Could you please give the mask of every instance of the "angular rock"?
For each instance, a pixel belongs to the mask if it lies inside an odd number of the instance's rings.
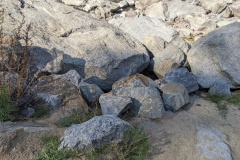
[[[132,101],[130,97],[113,96],[106,94],[102,95],[101,96],[99,99],[99,102],[101,106],[101,110],[103,115],[108,114],[117,116],[121,116],[121,114],[122,114],[133,107],[133,105]]]
[[[155,56],[161,52],[166,47],[167,43],[167,42],[160,37],[154,36],[146,36],[144,40],[144,44],[153,55]]]
[[[70,70],[66,73],[61,75],[50,75],[55,79],[60,79],[70,82],[76,86],[77,87],[78,87],[80,82],[82,78],[81,77],[78,73],[78,72],[74,70]]]
[[[223,82],[231,85],[231,87],[235,86],[240,84],[240,63],[238,63],[240,60],[239,52],[240,48],[240,23],[235,22],[214,31],[210,33],[206,36],[196,41],[188,53],[187,58],[191,68],[192,72],[197,78],[199,84],[204,88],[210,88],[211,85],[217,82]]]
[[[78,110],[85,113],[88,113],[88,106],[81,94],[78,90],[77,87],[72,84],[72,83],[62,79],[57,79],[52,76],[44,76],[46,77],[41,77],[37,83],[32,87],[31,92],[32,98],[29,100],[32,100],[34,104],[42,104],[42,106],[48,107],[54,111],[50,118],[51,121],[56,122],[61,118],[68,116],[73,112],[76,110]]]
[[[219,131],[215,133],[215,132],[210,129],[202,128],[198,128],[197,139],[198,141],[197,148],[201,156],[198,158],[203,159],[230,160],[232,160],[231,151],[229,147],[224,141],[219,133]]]
[[[224,95],[231,96],[230,85],[229,85],[225,83],[217,82],[213,84],[212,85],[208,91],[209,94],[212,95]]]
[[[184,86],[188,91],[188,93],[190,93],[198,90],[199,89],[198,85],[197,78],[192,74],[185,68],[178,68],[171,72],[165,74],[164,78],[163,78],[162,82],[163,86],[165,84],[178,83],[184,85]]]
[[[27,24],[31,23],[35,35],[33,39],[31,39],[32,46],[37,46],[43,49],[45,49],[49,58],[45,57],[40,53],[36,53],[33,57],[41,59],[37,61],[34,65],[44,67],[48,62],[53,60],[54,53],[48,52],[54,47],[63,52],[62,70],[61,73],[65,73],[74,68],[86,82],[98,85],[101,89],[110,90],[113,83],[123,77],[140,72],[147,67],[149,61],[149,57],[148,53],[143,45],[122,31],[105,22],[94,19],[89,15],[64,4],[53,1],[39,1],[25,0],[25,7],[19,15],[19,1],[11,0],[9,1],[1,1],[0,3],[4,6],[9,6],[5,10],[5,14],[3,27],[6,31],[11,31],[15,29],[20,19],[22,19],[22,14]],[[41,61],[44,57],[46,61]],[[30,54],[34,54],[32,50]]]
[[[155,83],[153,81],[146,77],[142,75],[137,74],[129,77],[123,78],[118,81],[114,83],[112,91],[108,93],[109,95],[131,97],[134,106],[130,110],[131,114],[134,116],[138,115],[144,117],[153,118],[151,119],[161,118],[165,111],[160,93],[156,87]]]
[[[131,125],[127,122],[120,119],[115,116],[109,115],[105,115],[101,116],[97,116],[81,124],[79,124],[73,125],[65,130],[64,135],[62,139],[62,141],[59,147],[59,149],[67,148],[71,149],[75,149],[79,148],[81,149],[90,147],[95,146],[99,146],[103,144],[119,141],[123,138],[124,133],[126,130],[131,128]]]
[[[145,37],[150,36],[155,36],[160,37],[166,41],[169,42],[173,40],[177,35],[177,32],[171,27],[165,23],[160,20],[156,18],[152,18],[145,16],[141,17],[129,18],[123,18],[113,19],[108,22],[118,27],[122,30],[123,30],[144,44],[144,41]]]
[[[97,104],[100,96],[104,93],[98,86],[94,84],[90,84],[83,82],[82,81],[79,85],[79,88],[83,97],[88,103],[90,106],[95,107]]]
[[[177,111],[179,109],[185,105],[189,103],[189,97],[187,89],[181,84],[177,84],[178,83],[174,84],[167,84],[162,87],[161,86],[161,91],[163,92],[162,96],[164,104],[164,106],[167,110],[171,110],[173,112]]]
[[[130,75],[132,76],[122,78],[113,84],[112,89],[113,90],[118,88],[129,87],[133,88],[136,87],[155,87],[155,85],[154,81],[147,77],[141,74],[133,74],[135,75]]]
[[[184,63],[185,57],[183,51],[174,45],[170,44],[161,52],[156,55],[155,56],[153,59],[153,70],[157,77],[161,79],[167,72],[170,72],[175,69],[179,67],[182,67]]]

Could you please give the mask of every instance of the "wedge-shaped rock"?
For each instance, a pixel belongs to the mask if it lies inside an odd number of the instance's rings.
[[[102,144],[119,141],[123,138],[124,132],[132,127],[129,123],[120,119],[115,116],[111,115],[104,115],[102,116],[97,116],[81,124],[72,125],[72,126],[65,130],[64,135],[62,138],[62,141],[59,147],[59,149],[67,148],[71,149],[75,149],[79,148],[81,149],[94,146],[98,146]]]

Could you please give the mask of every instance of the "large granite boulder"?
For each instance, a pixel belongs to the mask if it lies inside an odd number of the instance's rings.
[[[62,139],[62,141],[59,147],[59,149],[67,148],[71,149],[75,149],[79,148],[81,149],[94,146],[99,146],[103,144],[108,143],[120,141],[123,137],[124,133],[126,130],[131,128],[131,125],[127,122],[120,119],[115,116],[111,115],[104,115],[102,116],[97,116],[83,123],[73,125],[65,130],[64,135]]]
[[[231,85],[232,87],[240,84],[240,51],[239,53],[240,47],[240,23],[236,22],[231,24],[230,24],[214,31],[210,33],[205,37],[202,38],[195,42],[191,49],[188,53],[187,58],[191,68],[192,72],[197,78],[199,84],[204,88],[208,88],[216,82],[223,82]]]
[[[9,0],[11,1],[2,1],[0,2],[5,8],[5,16],[3,25],[4,31],[11,31],[15,29],[19,22],[24,16],[25,24],[31,24],[34,36],[31,40],[32,45],[31,50],[31,54],[38,52],[37,58],[43,59],[43,56],[39,54],[43,52],[50,58],[45,58],[44,64],[40,59],[36,65],[40,65],[43,69],[46,64],[54,59],[54,53],[50,52],[54,47],[63,53],[62,68],[53,71],[66,73],[68,70],[75,69],[86,82],[98,85],[101,89],[110,90],[113,83],[121,78],[141,71],[146,68],[149,62],[149,56],[144,46],[138,42],[133,38],[103,21],[96,20],[89,15],[74,8],[51,0],[47,2],[45,1],[38,1],[24,0],[24,8],[21,9],[19,1]],[[23,29],[25,29],[25,25],[23,25]],[[21,10],[21,14],[18,13]]]

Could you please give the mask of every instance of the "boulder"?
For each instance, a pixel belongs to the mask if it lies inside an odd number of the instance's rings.
[[[86,101],[91,107],[96,107],[96,106],[98,103],[99,97],[104,93],[97,85],[93,84],[89,84],[85,82],[81,82],[79,85],[79,88],[83,97]]]
[[[159,79],[163,78],[164,75],[168,72],[170,72],[175,69],[183,66],[185,58],[183,51],[174,45],[170,44],[161,52],[156,55],[155,56],[153,59],[153,70],[156,75]]]
[[[164,108],[165,106],[166,110],[170,110],[174,112],[175,112],[182,107],[189,103],[189,97],[187,89],[181,84],[167,84],[162,87],[161,88],[163,101],[164,103]]]
[[[227,84],[223,82],[224,83],[219,82],[215,82],[217,83],[212,84],[209,90],[208,91],[209,94],[212,95],[224,95],[231,96],[230,85]]]
[[[81,149],[95,146],[99,146],[103,144],[120,141],[123,137],[124,133],[126,130],[131,128],[131,125],[127,122],[120,119],[115,116],[111,115],[104,115],[102,116],[97,116],[83,123],[79,124],[73,125],[65,130],[64,135],[62,138],[62,141],[59,147],[59,149],[67,148],[70,149],[75,149],[79,148]]]
[[[191,49],[188,53],[187,58],[191,68],[192,72],[197,78],[199,84],[204,88],[210,88],[211,85],[217,82],[223,82],[233,87],[240,84],[240,63],[238,63],[240,60],[239,52],[240,48],[240,23],[236,22],[220,28],[210,33],[206,36],[201,38],[194,43]]]
[[[31,116],[32,118],[35,113],[35,109],[30,107],[29,107],[25,109],[24,108],[21,112],[21,115],[24,117],[30,118]]]
[[[163,48],[166,48],[167,42],[163,39],[161,37],[153,36],[146,36],[144,40],[144,44],[151,53],[155,56],[161,52],[161,51],[165,49]]]
[[[184,86],[188,91],[188,93],[194,92],[198,90],[199,89],[198,85],[197,78],[186,69],[188,68],[179,68],[172,71],[173,72],[166,73],[163,79],[162,80],[162,85],[167,84],[176,83],[184,85]]]
[[[14,30],[23,16],[26,23],[27,24],[31,23],[32,28],[34,28],[34,38],[30,39],[33,47],[30,49],[36,60],[35,66],[40,66],[44,68],[48,62],[52,61],[55,53],[49,52],[54,47],[63,53],[62,67],[60,72],[58,69],[55,69],[61,73],[65,73],[74,68],[86,82],[98,85],[101,89],[110,90],[113,83],[123,77],[140,72],[147,67],[149,60],[149,56],[147,51],[143,45],[122,31],[113,27],[106,22],[97,20],[91,17],[91,16],[72,7],[52,0],[48,2],[44,1],[39,1],[25,0],[25,8],[21,10],[21,14],[19,14],[20,4],[19,6],[19,1],[11,0],[9,1],[1,1],[0,4],[6,6],[3,27],[6,32]],[[36,47],[40,48],[45,51],[37,51]],[[40,53],[45,52],[45,57]],[[40,60],[45,59],[44,62]]]
[[[107,94],[104,94],[99,98],[99,102],[101,106],[101,110],[103,115],[108,114],[114,115],[116,116],[120,116],[125,112],[133,107],[133,105],[132,101],[130,97],[112,96]]]
[[[153,119],[160,118],[163,116],[164,112],[165,111],[160,93],[156,87],[155,82],[150,79],[142,75],[138,74],[132,76],[120,79],[120,80],[113,84],[112,91],[108,93],[109,95],[118,96],[124,96],[132,98],[133,106],[130,110],[130,113],[134,116],[138,115],[144,117],[152,118]]]

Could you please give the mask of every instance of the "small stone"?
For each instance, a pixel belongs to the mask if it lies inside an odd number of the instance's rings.
[[[212,84],[208,92],[210,95],[224,95],[231,96],[230,85],[226,83],[217,82],[213,84]]]
[[[35,113],[35,109],[29,107],[21,111],[21,113],[23,116],[28,118],[33,117],[34,113]]]

